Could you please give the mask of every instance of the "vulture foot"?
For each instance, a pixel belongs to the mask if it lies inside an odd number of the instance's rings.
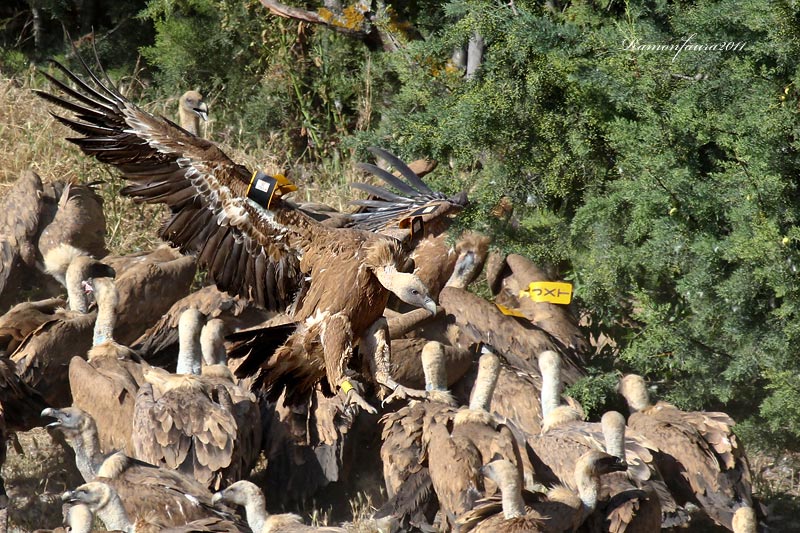
[[[352,385],[351,381],[345,381],[346,385],[346,402],[347,404],[346,409],[350,410],[354,410],[355,408],[359,408],[371,414],[377,414],[377,409],[367,402],[357,389]]]
[[[413,399],[421,400],[427,398],[427,392],[424,390],[412,389],[396,383],[393,392],[386,397],[381,403],[382,407],[396,400]]]

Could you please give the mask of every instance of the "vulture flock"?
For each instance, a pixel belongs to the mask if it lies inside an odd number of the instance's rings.
[[[180,125],[143,111],[120,94],[108,78],[87,68],[81,77],[56,62],[61,79],[44,73],[54,92],[36,91],[53,105],[53,116],[77,134],[71,140],[86,154],[115,167],[128,183],[120,192],[138,202],[167,204],[171,214],[159,232],[168,245],[131,256],[107,255],[102,204],[94,185],[43,183],[33,171],[22,174],[5,197],[0,242],[0,351],[0,427],[4,442],[14,433],[45,425],[69,445],[85,483],[63,494],[68,531],[91,531],[98,518],[109,531],[301,532],[353,530],[353,522],[336,527],[311,526],[300,515],[284,512],[316,500],[343,507],[361,491],[375,496],[371,531],[541,532],[650,532],[666,529],[760,531],[763,514],[752,496],[749,464],[724,412],[685,412],[665,402],[652,403],[643,377],[626,374],[618,385],[631,414],[606,413],[600,422],[586,422],[580,405],[561,391],[582,377],[590,347],[569,306],[532,299],[529,283],[548,280],[547,274],[522,256],[490,254],[488,237],[477,234],[448,235],[451,220],[468,203],[464,193],[451,197],[430,189],[420,177],[427,169],[374,147],[371,152],[396,173],[371,164],[360,165],[386,185],[354,184],[370,197],[345,214],[318,204],[297,204],[285,196],[296,188],[287,178],[240,166],[198,133],[198,120],[209,112],[198,92],[180,98]],[[491,302],[466,289],[483,271],[495,301]],[[204,270],[211,284],[190,293],[197,267]]]

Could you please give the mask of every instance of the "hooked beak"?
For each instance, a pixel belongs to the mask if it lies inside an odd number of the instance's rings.
[[[437,310],[437,306],[435,301],[431,298],[430,297],[426,298],[423,305],[425,309],[427,309],[431,314],[432,315],[436,315]]]
[[[204,103],[200,103],[198,107],[194,108],[193,107],[193,111],[205,121],[209,120],[208,119],[208,105],[203,102]]]
[[[223,496],[223,492],[221,491],[213,494],[211,501],[212,505],[215,505],[222,500]]]
[[[607,463],[609,472],[619,472],[628,470],[628,466],[627,462],[623,459],[619,457],[612,456],[603,460]]]
[[[61,497],[62,502],[69,503],[73,503],[77,501],[76,497],[75,499],[74,491],[67,491],[62,494]]]
[[[62,422],[59,417],[60,411],[50,408],[46,408],[39,414],[43,417],[55,418],[55,421],[45,426],[45,427],[49,428],[61,426]]]

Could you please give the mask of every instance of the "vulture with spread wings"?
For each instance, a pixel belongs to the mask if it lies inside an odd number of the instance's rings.
[[[139,202],[167,204],[173,213],[161,229],[161,237],[188,254],[195,254],[219,289],[250,298],[267,309],[290,312],[299,327],[263,366],[271,394],[277,396],[286,387],[294,398],[305,399],[319,383],[329,395],[341,389],[351,402],[374,412],[350,382],[358,373],[347,367],[355,345],[375,333],[390,292],[406,303],[435,311],[435,303],[418,277],[397,270],[403,259],[402,247],[395,238],[356,228],[328,228],[309,217],[281,195],[295,189],[283,176],[271,177],[233,162],[217,145],[191,134],[166,118],[151,115],[123,97],[106,76],[104,83],[83,63],[89,83],[58,63],[53,63],[76,87],[42,73],[62,93],[62,97],[36,90],[38,95],[75,115],[72,119],[54,114],[55,118],[81,135],[69,140],[100,161],[116,166],[129,183],[120,193]],[[381,368],[385,362],[369,361],[375,381],[395,389],[396,385]],[[378,348],[372,358],[386,357]]]

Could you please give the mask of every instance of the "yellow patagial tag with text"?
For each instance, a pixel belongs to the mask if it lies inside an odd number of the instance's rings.
[[[570,304],[572,293],[572,284],[565,282],[550,282],[542,281],[540,282],[530,282],[528,290],[520,291],[519,297],[527,297],[536,302],[545,302],[559,304]]]
[[[527,318],[521,311],[507,307],[501,304],[495,302],[496,307],[501,311],[501,313],[508,316],[512,316],[520,318]]]

